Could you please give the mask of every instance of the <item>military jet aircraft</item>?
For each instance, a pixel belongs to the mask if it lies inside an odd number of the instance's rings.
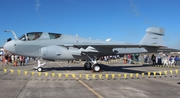
[[[14,40],[10,39],[4,44],[4,48],[5,50],[14,54],[25,56],[34,57],[40,57],[45,60],[73,60],[84,59],[88,61],[84,64],[84,69],[91,69],[91,67],[93,71],[97,72],[101,70],[101,65],[99,64],[98,63],[96,58],[99,57],[109,55],[117,54],[138,53],[150,51],[153,52],[157,52],[158,49],[163,49],[163,47],[168,48],[164,46],[163,45],[162,40],[162,36],[164,36],[164,29],[162,28],[151,27],[146,30],[146,34],[139,44],[134,44],[123,42],[104,41],[98,40],[87,39],[76,36],[66,35],[57,33],[45,32],[31,32],[24,34],[18,38],[13,30],[6,30],[6,32],[11,32],[14,36]],[[39,59],[38,61],[38,65],[36,68],[38,72],[42,72],[44,63],[42,64]],[[143,50],[146,49],[147,51]]]

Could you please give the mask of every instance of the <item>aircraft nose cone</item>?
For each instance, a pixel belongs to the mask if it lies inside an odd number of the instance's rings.
[[[15,53],[15,45],[13,40],[11,41],[9,41],[4,44],[3,48],[7,51],[13,53]]]

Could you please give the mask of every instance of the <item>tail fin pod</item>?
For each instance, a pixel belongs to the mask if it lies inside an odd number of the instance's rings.
[[[163,44],[164,29],[162,28],[152,27],[150,27],[146,29],[146,34],[143,38],[139,43],[139,44],[144,45],[155,45],[162,46]]]

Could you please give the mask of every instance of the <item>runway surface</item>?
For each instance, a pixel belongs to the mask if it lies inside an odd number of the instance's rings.
[[[83,66],[80,62],[75,63],[59,62],[48,62],[46,66],[44,66],[44,72],[38,72],[32,68],[36,66],[36,62],[32,62],[25,66],[20,66],[16,67],[9,65],[10,66],[0,67],[0,98],[162,98],[179,98],[180,94],[180,80],[179,67],[173,68],[164,67],[144,66],[136,64],[124,64],[121,60],[116,62],[112,62],[107,64],[102,65],[103,72],[95,73],[90,70],[84,70]]]

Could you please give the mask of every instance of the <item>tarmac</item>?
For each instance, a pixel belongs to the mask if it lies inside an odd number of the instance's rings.
[[[34,61],[29,64],[24,66],[19,66],[15,67],[10,65],[6,66],[0,66],[0,98],[180,98],[180,76],[179,71],[180,73],[179,67],[148,66],[150,65],[143,66],[139,64],[123,64],[123,61],[115,61],[108,63],[104,63],[102,67],[102,72],[93,72],[90,70],[84,70],[82,62],[68,63],[64,61],[52,62],[48,62],[44,67],[44,72],[38,72],[32,68],[37,65]]]

